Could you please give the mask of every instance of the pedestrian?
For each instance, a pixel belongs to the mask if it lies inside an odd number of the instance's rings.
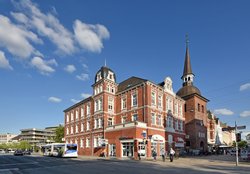
[[[170,162],[173,162],[173,159],[175,152],[171,147],[170,152]]]
[[[141,157],[140,150],[138,150],[138,159],[141,160]]]
[[[154,161],[156,161],[156,158],[157,154],[155,148],[152,153]]]
[[[164,148],[161,149],[161,154],[163,162],[165,162],[165,161],[166,155],[165,157],[166,153]]]

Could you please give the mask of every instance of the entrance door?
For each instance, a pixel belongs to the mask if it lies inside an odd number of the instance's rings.
[[[122,157],[133,157],[134,155],[134,143],[132,142],[128,142],[126,143],[122,143]]]
[[[139,142],[139,146],[137,147],[140,149],[138,149],[141,157],[146,157],[146,144],[143,142]]]
[[[110,144],[109,147],[109,156],[114,157],[116,156],[116,145],[114,144]]]

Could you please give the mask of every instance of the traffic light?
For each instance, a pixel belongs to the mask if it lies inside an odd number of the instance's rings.
[[[236,136],[236,141],[239,142],[241,141],[241,133],[237,133]]]

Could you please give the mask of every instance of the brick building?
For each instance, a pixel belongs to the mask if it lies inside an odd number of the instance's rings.
[[[108,66],[103,66],[96,74],[93,86],[93,95],[72,106],[65,110],[65,141],[69,143],[77,143],[79,155],[91,155],[98,156],[104,153],[109,156],[137,158],[139,152],[142,157],[151,157],[154,149],[159,157],[162,148],[167,150],[171,147],[180,149],[184,149],[185,133],[185,126],[184,107],[185,101],[174,93],[172,87],[172,81],[169,77],[165,78],[164,82],[157,84],[145,79],[136,77],[132,77],[118,84],[116,81],[116,75]]]
[[[209,100],[202,96],[200,90],[196,87],[193,84],[194,79],[194,75],[192,71],[189,51],[188,42],[186,44],[186,53],[185,58],[184,69],[183,74],[181,78],[183,81],[183,86],[177,93],[177,95],[184,99],[186,102],[184,108],[185,113],[185,117],[186,123],[185,121],[186,133],[186,147],[187,149],[196,150],[207,151],[207,109],[206,105]]]

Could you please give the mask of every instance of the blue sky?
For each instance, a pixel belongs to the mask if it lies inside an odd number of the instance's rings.
[[[192,0],[188,1],[144,0],[127,1],[123,0],[119,1],[111,0],[102,1],[92,0],[80,0],[64,1],[60,0],[26,1],[16,1],[0,0],[0,133],[19,133],[19,129],[32,127],[41,128],[56,125],[63,122],[64,115],[63,110],[91,94],[95,74],[104,63],[106,58],[107,64],[116,74],[118,83],[132,76],[136,76],[147,79],[157,83],[163,81],[166,76],[171,76],[175,93],[182,85],[181,75],[182,76],[185,52],[185,34],[189,33],[191,62],[195,79],[194,83],[201,91],[202,95],[209,99],[208,108],[216,114],[221,120],[233,126],[236,119],[239,125],[246,125],[248,129],[244,133],[250,131],[250,13],[250,2],[246,0],[238,1],[227,0],[218,1],[214,0],[204,1]]]

